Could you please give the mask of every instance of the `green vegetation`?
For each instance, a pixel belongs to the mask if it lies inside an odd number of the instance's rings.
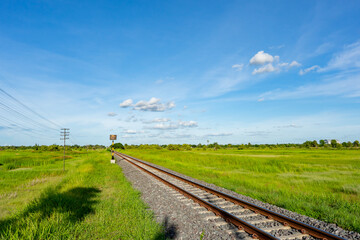
[[[82,150],[68,152],[65,172],[62,171],[62,156],[60,151],[18,150],[0,151],[0,239],[164,239],[164,234],[161,226],[154,222],[153,217],[139,197],[139,193],[133,189],[122,173],[121,169],[116,165],[111,165],[109,160],[110,154],[103,150]]]
[[[120,143],[116,143],[112,146],[116,149],[124,149],[124,146]]]
[[[307,141],[301,144],[290,143],[284,144],[250,144],[252,143],[244,144],[227,144],[221,145],[216,142],[205,145],[201,144],[175,144],[163,145],[151,144],[131,145],[119,143],[116,143],[112,146],[106,147],[102,145],[88,145],[80,146],[78,145],[66,146],[66,150],[81,151],[107,149],[109,152],[113,146],[116,150],[131,149],[165,149],[173,151],[189,151],[193,149],[201,149],[206,151],[206,149],[211,149],[215,150],[222,149],[235,149],[239,150],[246,149],[278,149],[291,148],[289,149],[298,148],[323,148],[327,149],[331,148],[342,149],[358,149],[360,146],[358,139],[351,143],[350,141],[341,143],[334,139],[330,140],[319,140],[319,144],[316,140],[311,141]],[[63,150],[63,146],[54,144],[49,146],[45,145],[39,145],[35,144],[34,146],[0,146],[0,150],[34,150],[42,152],[43,151],[49,151],[54,152]]]
[[[341,143],[334,139],[331,140],[320,140],[319,143],[315,140],[311,141],[307,141],[301,144],[290,143],[284,144],[250,144],[252,143],[244,144],[225,144],[221,145],[216,142],[209,144],[205,145],[201,144],[176,144],[162,145],[150,144],[132,145],[117,143],[114,149],[166,149],[172,151],[190,151],[195,149],[200,151],[200,149],[205,151],[208,149],[214,150],[225,149],[233,150],[235,149],[239,150],[248,149],[286,149],[310,149],[314,148],[319,149],[330,149],[332,148],[337,149],[358,150],[360,145],[358,139],[353,142],[345,142]]]
[[[56,145],[46,146],[0,147],[0,239],[38,238],[43,239],[73,238],[80,239],[93,238],[112,239],[151,239],[164,238],[163,229],[153,221],[152,215],[146,210],[146,206],[139,200],[139,194],[131,188],[118,166],[109,164],[109,148],[99,145],[80,146],[76,145],[67,147],[66,172],[62,171],[63,158],[61,146]],[[358,141],[341,143],[332,140],[328,145],[323,141],[308,141],[302,144],[234,145],[230,144],[222,145],[215,143],[204,145],[175,144],[163,145],[138,145],[116,144],[117,149],[128,154],[240,193],[312,217],[337,224],[347,229],[360,232],[360,158]]]
[[[121,152],[168,168],[193,177],[275,205],[312,217],[328,222],[333,222],[349,230],[360,232],[360,152],[357,148],[340,150],[331,148],[312,149],[300,148],[278,148],[262,150],[258,148],[248,148],[241,150],[201,147],[195,148],[191,151],[173,151],[174,145],[171,146],[172,150],[162,149],[156,149],[141,147],[130,147],[125,146],[126,150]],[[178,149],[182,149],[181,145],[175,145]]]

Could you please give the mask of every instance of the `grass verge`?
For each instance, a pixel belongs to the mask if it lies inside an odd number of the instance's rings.
[[[165,167],[184,174],[231,190],[287,209],[302,214],[328,222],[335,223],[346,229],[360,232],[360,155],[358,150],[321,150],[287,149],[265,150],[230,150],[208,151],[192,151],[144,150],[131,149],[122,152]]]
[[[153,220],[153,216],[146,206],[140,199],[140,194],[132,188],[130,184],[125,178],[118,166],[109,164],[109,153],[105,152],[92,151],[87,154],[72,154],[72,159],[67,161],[67,171],[62,173],[62,161],[49,162],[43,165],[34,164],[31,170],[24,170],[14,171],[1,168],[0,173],[1,184],[7,185],[13,178],[15,183],[10,184],[11,186],[1,190],[0,194],[5,201],[1,202],[8,207],[16,210],[3,213],[0,217],[0,239],[165,239],[162,227]],[[18,198],[22,199],[22,193],[26,196],[27,190],[36,187],[27,204],[19,204]],[[16,196],[8,198],[13,192],[18,192]]]

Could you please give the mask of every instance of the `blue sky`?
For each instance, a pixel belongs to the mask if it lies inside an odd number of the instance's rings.
[[[5,1],[0,2],[0,88],[50,120],[60,125],[71,129],[71,144],[109,144],[108,135],[113,132],[118,135],[120,142],[131,144],[148,143],[204,143],[209,142],[230,143],[282,143],[333,138],[343,141],[353,141],[360,138],[360,3],[356,1],[76,1]],[[0,121],[0,145],[27,145],[60,143],[59,132],[24,125],[16,126],[17,117],[3,107],[0,112],[9,122]],[[4,96],[1,100],[6,105],[11,104]],[[21,134],[25,128],[27,134]]]

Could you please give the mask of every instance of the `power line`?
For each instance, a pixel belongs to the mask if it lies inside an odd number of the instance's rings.
[[[36,139],[36,138],[52,140],[56,140],[55,133],[59,131],[53,126],[61,126],[51,121],[38,113],[8,93],[4,90],[0,88],[0,111],[0,127],[4,130],[6,130],[23,134]]]
[[[17,99],[2,89],[0,87],[0,92],[1,92],[6,95],[10,98],[15,101],[22,106],[34,114],[46,121],[50,123],[59,128],[61,128],[61,126],[46,118],[35,111],[29,107],[27,106]]]
[[[24,131],[30,131],[34,132],[35,131],[39,133],[37,134],[41,134],[45,136],[45,135],[44,133],[37,129],[31,128],[25,125],[19,124],[19,123],[2,116],[0,116],[0,120],[1,119],[6,122],[10,124],[11,128],[17,127],[18,128]],[[9,127],[4,125],[3,127]],[[50,134],[46,134],[47,137]]]
[[[25,109],[25,112],[23,107],[18,104],[13,102],[11,99],[5,98],[0,93],[0,108],[12,115],[16,118],[22,120],[22,122],[26,122],[26,124],[29,120],[34,126],[34,122],[38,127],[40,127],[56,131],[58,131],[58,129],[53,128],[53,126],[44,121],[36,116],[35,117],[32,113]],[[33,116],[29,117],[29,112]],[[35,119],[39,119],[41,121],[39,121]]]
[[[17,117],[17,119],[19,119],[25,122],[24,119],[25,117],[26,121],[27,121],[33,125],[33,126],[40,127],[51,130],[57,131],[59,130],[42,124],[30,118],[16,110],[0,102],[0,108],[1,108],[10,113],[12,113],[16,115]]]
[[[25,112],[18,109],[19,108],[14,109],[13,107],[6,104],[0,102],[0,111],[1,109],[4,111],[4,115],[10,116],[24,123],[29,124],[38,128],[41,128],[46,130],[49,131],[49,130],[54,131],[58,131],[58,129],[53,128],[53,127],[38,121],[31,117],[26,113]]]
[[[34,135],[33,129],[28,129],[21,127],[18,126],[8,121],[11,125],[12,126],[2,126],[3,128],[11,131],[16,132],[23,134],[24,134],[33,138],[36,137],[40,138],[45,139],[53,140],[57,138],[51,138],[46,135],[40,134],[41,133],[36,133],[36,135]],[[39,134],[41,135],[43,136],[39,136]],[[2,118],[1,115],[0,118]]]
[[[59,131],[52,126],[55,126],[61,128],[61,130],[64,130],[60,125],[48,119],[26,105],[4,90],[0,88],[0,110],[3,109],[5,116],[10,115],[12,119],[4,117],[0,113],[0,119],[3,124],[2,128],[5,129],[18,132],[21,132],[31,137],[37,137],[49,139],[55,139],[48,136],[52,135],[50,131]],[[64,139],[68,139],[66,135]],[[69,133],[65,131],[64,134]],[[75,137],[74,140],[78,141]],[[33,115],[36,115],[35,119]]]

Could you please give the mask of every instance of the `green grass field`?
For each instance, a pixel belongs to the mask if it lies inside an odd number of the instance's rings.
[[[70,152],[66,161],[66,173],[62,171],[62,157],[61,152],[39,152],[28,150],[21,151],[0,151],[0,239],[148,239],[164,239],[164,232],[161,226],[154,221],[152,213],[148,211],[146,206],[140,199],[140,194],[132,188],[130,184],[125,178],[119,166],[110,164],[110,153],[105,151]]]
[[[185,151],[151,150],[140,150],[133,149],[122,151],[124,153],[165,167],[187,175],[234,191],[296,212],[328,222],[335,223],[346,229],[360,232],[360,150],[290,149],[262,150],[220,150],[216,151],[210,150],[205,151],[199,150]]]

